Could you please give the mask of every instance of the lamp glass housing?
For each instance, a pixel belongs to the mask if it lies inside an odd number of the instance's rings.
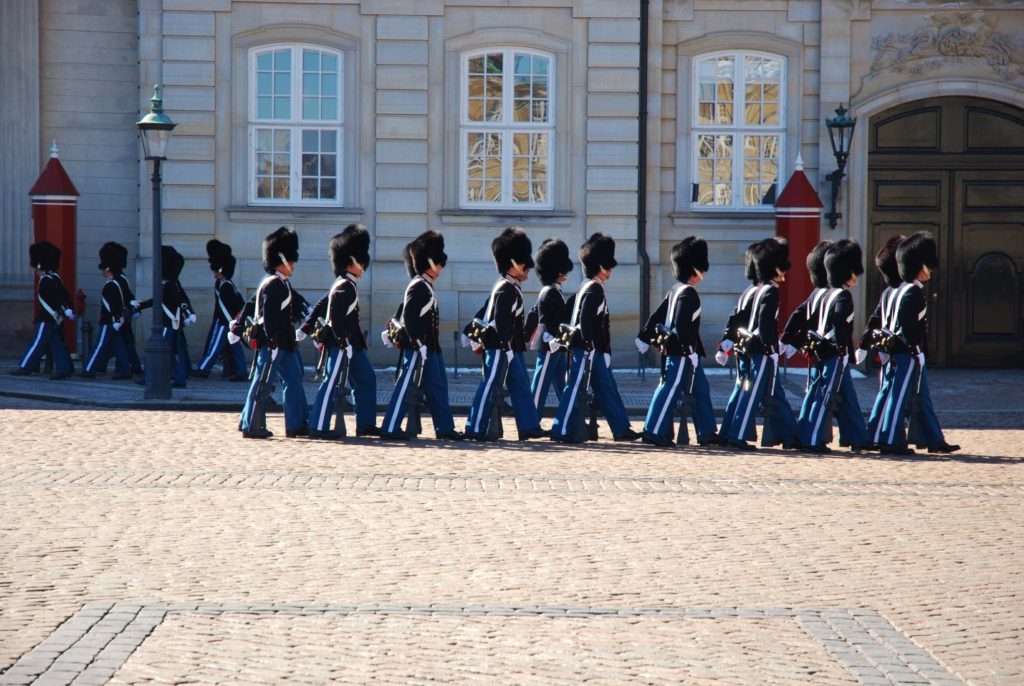
[[[141,134],[145,159],[166,159],[167,148],[171,134],[176,125],[163,111],[162,102],[160,95],[160,84],[155,84],[154,89],[154,94],[151,99],[151,110],[137,124]]]

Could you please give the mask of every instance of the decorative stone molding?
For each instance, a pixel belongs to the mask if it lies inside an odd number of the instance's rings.
[[[892,32],[874,37],[871,45],[875,55],[869,75],[874,78],[884,72],[919,75],[935,72],[950,62],[980,59],[985,60],[996,76],[1007,81],[1015,81],[1024,77],[1024,56],[1020,40],[1008,33],[996,30],[995,22],[980,11],[930,15],[924,25],[909,33]]]

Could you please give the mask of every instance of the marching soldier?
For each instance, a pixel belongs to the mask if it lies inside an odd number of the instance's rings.
[[[690,236],[674,246],[671,253],[674,275],[679,283],[673,286],[637,336],[636,344],[641,353],[646,353],[651,344],[661,348],[664,364],[662,378],[654,393],[644,425],[642,437],[643,442],[664,447],[673,446],[673,411],[682,393],[692,397],[694,422],[698,443],[703,446],[719,444],[709,387],[701,361],[706,353],[700,337],[701,301],[696,289],[709,268],[707,243],[700,237]]]
[[[78,375],[83,378],[95,378],[97,371],[104,371],[111,352],[115,357],[115,373],[112,379],[130,379],[133,375],[123,336],[118,332],[125,324],[126,306],[129,302],[117,277],[124,270],[126,253],[117,243],[107,242],[99,250],[99,262],[98,267],[106,279],[101,291],[101,300],[99,318],[99,334],[97,342],[83,371]]]
[[[296,333],[291,321],[292,291],[289,278],[293,273],[299,258],[298,237],[294,230],[282,226],[263,240],[263,265],[267,275],[256,290],[254,310],[250,329],[257,344],[256,362],[253,377],[242,413],[240,427],[245,438],[267,439],[274,434],[265,428],[263,408],[270,379],[276,374],[282,380],[286,436],[292,437],[308,435],[305,398],[296,351]]]
[[[360,322],[357,283],[370,264],[370,235],[363,226],[352,224],[331,239],[329,255],[336,278],[325,299],[315,307],[309,319],[320,320],[320,331],[314,336],[324,348],[326,359],[326,372],[310,412],[309,423],[311,438],[332,439],[340,437],[341,431],[331,430],[331,422],[342,381],[339,377],[346,364],[349,381],[354,392],[357,436],[379,436],[380,431],[376,424],[376,377],[366,352],[367,345]]]
[[[777,379],[778,357],[778,326],[777,321],[779,302],[778,285],[785,280],[785,273],[791,266],[788,257],[788,246],[783,240],[768,238],[756,244],[752,251],[752,261],[759,285],[753,295],[747,325],[739,330],[736,350],[749,358],[749,378],[741,388],[735,411],[728,424],[723,423],[721,433],[731,446],[743,450],[756,449],[746,440],[754,424],[758,408],[765,399],[765,434],[761,444],[767,447],[781,443],[785,448],[797,447],[797,426],[782,385]]]
[[[224,377],[232,381],[243,381],[247,379],[246,372],[248,368],[243,348],[239,340],[233,343],[228,340],[230,322],[238,317],[244,305],[244,300],[232,280],[237,262],[228,244],[212,239],[207,244],[208,261],[214,276],[214,312],[204,354],[195,373],[199,376],[205,378],[209,376],[216,361],[223,355],[224,363]]]
[[[540,245],[535,258],[537,275],[543,285],[534,308],[538,327],[529,333],[533,348],[538,349],[531,390],[538,417],[542,416],[550,388],[554,389],[557,400],[561,399],[565,385],[567,354],[559,348],[557,341],[560,325],[566,322],[568,313],[564,296],[561,289],[573,267],[568,247],[563,241],[556,239],[547,239]]]
[[[830,289],[826,291],[815,308],[809,310],[809,334],[818,369],[818,380],[813,386],[813,395],[807,415],[799,424],[800,441],[804,449],[813,452],[824,453],[830,437],[833,407],[837,412],[841,435],[854,452],[859,452],[869,440],[849,368],[850,358],[854,353],[853,334],[854,304],[850,290],[864,271],[861,247],[854,241],[845,239],[837,242],[828,249],[824,259]]]
[[[162,334],[171,349],[171,387],[176,388],[185,388],[187,379],[187,370],[186,363],[181,351],[183,341],[178,332],[186,325],[188,312],[178,279],[185,263],[184,257],[172,246],[161,246],[162,290]],[[152,298],[139,303],[139,309],[151,308],[153,304]],[[145,383],[143,378],[137,383]]]
[[[38,294],[39,311],[35,318],[36,332],[19,365],[11,373],[18,376],[31,374],[38,366],[43,353],[48,351],[54,365],[54,373],[49,377],[54,380],[63,380],[71,375],[73,364],[62,335],[61,326],[65,319],[74,320],[75,316],[70,299],[58,271],[61,252],[57,246],[47,241],[29,245],[29,259],[38,279]]]
[[[408,440],[412,436],[400,428],[408,409],[411,384],[419,382],[430,410],[437,439],[463,440],[463,434],[456,430],[449,402],[446,372],[439,339],[439,310],[434,288],[437,280],[447,262],[443,235],[430,229],[412,241],[406,248],[416,274],[406,288],[397,330],[393,333],[403,351],[401,369],[381,429],[381,438],[393,440]]]
[[[126,353],[131,367],[132,374],[142,374],[142,363],[138,353],[134,333],[133,324],[134,320],[139,318],[141,308],[132,289],[129,281],[124,271],[128,263],[128,251],[126,247],[117,243],[113,243],[121,255],[122,270],[115,275],[120,286],[126,304],[124,316],[125,324],[119,331],[124,340]],[[106,367],[106,359],[103,359],[102,368]]]
[[[583,426],[583,401],[589,385],[617,441],[635,441],[641,436],[632,429],[611,370],[610,319],[604,287],[617,263],[614,256],[615,244],[613,237],[603,233],[595,233],[580,247],[579,255],[586,279],[577,293],[568,328],[571,333],[566,342],[571,351],[571,364],[567,386],[559,402],[551,432],[551,440],[567,443],[580,443],[588,438]]]
[[[465,438],[482,441],[495,440],[497,428],[488,426],[495,414],[493,405],[502,402],[499,390],[503,385],[507,386],[514,413],[520,441],[546,437],[547,433],[541,430],[529,383],[523,356],[526,347],[524,338],[524,305],[520,284],[526,280],[534,262],[531,256],[532,245],[527,235],[520,229],[510,227],[493,240],[491,247],[494,261],[500,276],[491,291],[481,320],[474,320],[473,333],[484,349],[484,375],[478,387],[468,415]]]
[[[930,396],[925,364],[925,355],[927,328],[927,299],[924,292],[924,284],[931,279],[933,270],[938,266],[937,248],[933,237],[927,232],[917,232],[899,244],[896,254],[898,269],[903,282],[894,297],[893,332],[898,340],[892,351],[890,363],[893,379],[882,422],[880,449],[884,454],[906,455],[913,452],[908,446],[907,434],[903,423],[906,409],[910,404],[910,423],[918,428],[917,435],[912,437],[918,448],[927,446],[929,453],[950,453],[959,450],[960,446],[947,443],[934,412]]]
[[[907,236],[898,235],[889,239],[875,256],[875,263],[886,284],[874,311],[868,321],[859,347],[863,350],[876,353],[880,363],[879,388],[869,416],[868,425],[869,440],[872,447],[877,447],[881,437],[881,420],[885,403],[888,398],[893,378],[890,367],[891,363],[887,348],[893,334],[894,297],[902,282],[896,260],[896,252],[899,245]]]
[[[730,316],[725,328],[715,356],[716,361],[724,367],[731,356],[735,359],[736,374],[734,384],[726,405],[721,426],[725,427],[731,424],[742,388],[749,378],[749,361],[747,357],[734,352],[734,347],[738,337],[735,324],[749,320],[750,308],[759,285],[752,260],[753,252],[758,243],[748,245],[744,255],[744,275],[752,283],[740,295],[733,312]],[[755,440],[757,435],[752,423],[748,431],[747,440]],[[720,433],[720,442],[725,442],[725,436]]]

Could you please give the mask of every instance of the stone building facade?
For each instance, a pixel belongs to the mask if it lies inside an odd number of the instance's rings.
[[[312,299],[330,283],[327,240],[348,222],[364,222],[372,231],[374,264],[361,285],[364,318],[373,333],[391,315],[405,285],[400,247],[427,227],[444,232],[451,260],[438,289],[447,336],[474,313],[495,277],[488,244],[504,225],[521,225],[536,243],[551,235],[575,246],[596,230],[616,238],[619,265],[609,286],[616,349],[630,351],[645,292],[653,305],[672,281],[668,250],[685,235],[700,234],[710,242],[712,267],[702,288],[706,342],[712,344],[743,283],[741,260],[746,244],[774,233],[773,202],[800,155],[827,208],[835,165],[824,121],[842,103],[858,121],[837,207],[843,216],[835,230],[822,221],[822,238],[857,238],[870,254],[890,234],[927,228],[936,232],[943,253],[932,314],[936,362],[957,365],[1019,365],[1024,345],[1024,12],[1021,2],[917,0],[382,0],[317,1],[147,0],[8,0],[0,4],[0,106],[2,200],[0,302],[8,330],[29,307],[31,276],[24,259],[31,232],[27,193],[53,141],[80,192],[78,278],[95,306],[100,282],[93,257],[105,239],[128,244],[139,293],[148,293],[151,216],[148,176],[133,123],[147,110],[152,83],[162,83],[165,109],[178,124],[164,169],[163,232],[189,260],[182,278],[202,316],[213,307],[203,245],[212,236],[235,246],[239,284],[251,291],[260,277],[260,239],[281,224],[299,230],[302,258],[294,283]],[[861,315],[873,304],[876,288],[869,277],[855,292]],[[646,130],[639,131],[641,66],[647,67]],[[644,223],[638,223],[639,179],[644,178]],[[647,13],[647,42],[641,45],[642,14]],[[374,360],[391,361],[378,345]]]

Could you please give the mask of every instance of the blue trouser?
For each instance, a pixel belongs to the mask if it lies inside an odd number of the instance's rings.
[[[466,431],[477,434],[486,433],[492,410],[490,403],[500,398],[496,385],[501,383],[503,375],[519,432],[539,428],[538,413],[533,403],[528,376],[522,354],[514,352],[510,361],[507,352],[499,349],[485,349],[483,378],[476,391],[468,416]]]
[[[762,354],[751,356],[749,378],[741,388],[735,411],[728,426],[723,423],[722,434],[727,438],[733,440],[746,440],[754,426],[758,410],[766,394],[775,399],[774,410],[765,420],[770,423],[776,440],[785,443],[792,441],[797,435],[797,423],[786,398],[783,386],[777,379],[777,365],[770,356]]]
[[[84,370],[87,373],[94,373],[98,371],[105,371],[107,362],[112,352],[115,358],[115,373],[126,376],[130,375],[132,369],[127,355],[123,337],[109,324],[101,325],[97,342]]]
[[[185,329],[184,323],[177,331],[178,343],[178,350],[187,373],[191,373],[191,362],[186,338],[184,329]]]
[[[822,363],[818,362],[809,362],[807,383],[804,395],[798,416],[798,423],[806,421],[811,409],[812,402],[820,384]]]
[[[879,373],[879,388],[869,416],[867,427],[869,440],[877,445],[881,439],[881,430],[883,411],[892,386],[894,367],[887,361],[881,367]]]
[[[723,437],[727,437],[725,434],[733,419],[743,386],[750,377],[750,360],[745,356],[740,355],[736,359],[736,364],[738,368],[734,386],[728,399],[723,415],[721,426],[721,433]],[[753,422],[751,423],[746,439],[752,441],[756,439],[756,433]]]
[[[183,351],[182,339],[178,335],[180,331],[169,327],[164,327],[162,332],[164,337],[168,342],[171,348],[171,377],[172,383],[176,384],[185,385],[187,380],[188,373]]]
[[[272,381],[275,375],[281,379],[283,387],[282,391],[285,423],[286,430],[299,430],[305,425],[307,418],[307,405],[303,387],[301,369],[295,352],[261,347],[256,353],[256,366],[243,409],[241,419],[241,430],[248,431],[252,423],[255,410],[255,395],[260,378],[266,373],[268,382]],[[266,372],[267,365],[272,367]]]
[[[376,375],[364,349],[355,350],[348,364],[348,380],[351,387],[355,408],[356,430],[376,426]],[[328,349],[325,377],[318,390],[316,398],[310,409],[309,425],[311,429],[323,432],[331,430],[331,418],[339,399],[334,390],[338,383],[342,350],[336,347]]]
[[[665,363],[664,375],[654,393],[644,425],[644,431],[653,434],[673,438],[673,419],[674,409],[680,396],[684,391],[691,394],[693,402],[693,422],[698,441],[704,440],[714,435],[717,429],[710,394],[710,390],[701,360],[694,366],[687,356],[667,356]],[[684,429],[688,442],[688,430]],[[688,383],[691,387],[685,388]]]
[[[240,341],[232,344],[227,341],[227,325],[218,319],[214,324],[211,330],[206,351],[197,369],[206,374],[210,373],[214,364],[224,351],[226,363],[229,359],[235,375],[243,375],[247,367],[244,352]]]
[[[137,350],[132,321],[126,321],[120,330],[123,337],[126,353],[132,374],[142,373],[142,363]],[[107,362],[104,361],[104,368]],[[138,317],[137,314],[133,319]]]
[[[423,392],[432,418],[436,435],[454,430],[454,420],[448,399],[448,386],[443,357],[440,352],[429,352],[424,363],[422,381]],[[408,349],[403,351],[402,367],[387,409],[381,431],[388,433],[394,433],[400,430],[407,411],[407,401],[415,364],[414,356],[419,354],[417,350]]]
[[[552,353],[545,344],[538,351],[533,376],[530,387],[538,417],[542,416],[549,393],[549,389],[553,388],[557,399],[561,399],[565,386],[565,375],[568,355],[562,351]]]
[[[583,423],[580,419],[580,410],[576,408],[577,398],[587,392],[583,385],[587,356],[593,354],[583,349],[573,349],[568,383],[559,402],[552,427],[552,434],[573,442],[581,442],[587,439],[586,431],[581,431]],[[604,354],[594,352],[591,367],[590,384],[599,407],[614,435],[618,436],[631,428],[628,417],[612,373],[605,363]]]
[[[29,370],[37,369],[44,351],[48,350],[54,365],[54,372],[61,375],[70,373],[72,366],[70,354],[64,342],[60,327],[53,322],[44,321],[37,323],[35,335],[19,365],[22,369]]]
[[[838,412],[840,432],[844,439],[853,447],[862,447],[869,439],[850,372],[848,356],[842,355],[826,360],[820,364],[820,375],[817,383],[812,385],[813,395],[807,416],[799,421],[799,439],[804,446],[822,446],[830,442],[832,437],[832,411],[834,402]]]
[[[918,415],[912,419],[921,431],[920,435],[911,437],[919,447],[938,445],[946,441],[934,411],[930,396],[926,370],[925,366],[920,366],[920,381],[919,390],[914,388],[919,364],[915,356],[909,353],[895,353],[890,360],[890,365],[893,369],[892,385],[883,409],[880,434],[881,438],[880,444],[892,446],[905,446],[908,440],[903,420],[905,408],[915,391],[919,392],[918,403]]]

